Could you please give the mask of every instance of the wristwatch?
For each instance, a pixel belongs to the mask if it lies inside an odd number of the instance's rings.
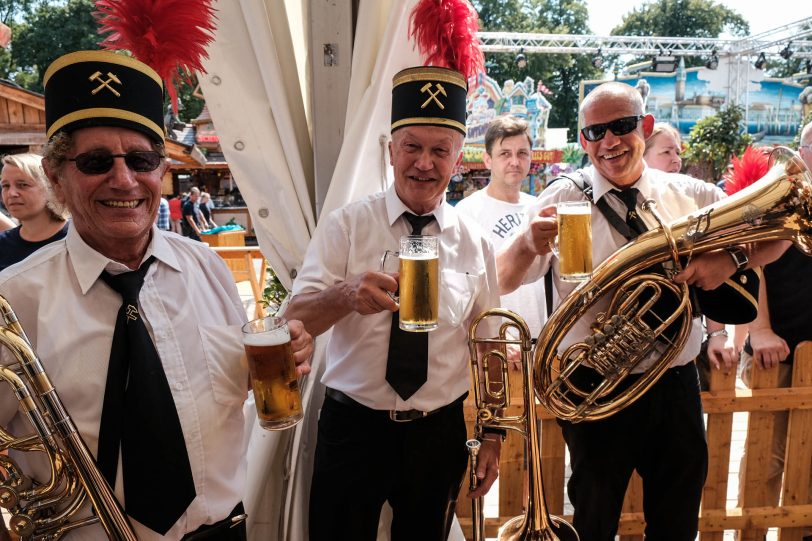
[[[747,265],[749,261],[747,256],[744,250],[736,246],[732,246],[730,247],[726,247],[725,249],[731,256],[736,266],[736,271],[740,271],[744,269]]]

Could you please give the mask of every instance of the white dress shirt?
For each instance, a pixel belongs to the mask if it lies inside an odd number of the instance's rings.
[[[156,259],[147,272],[139,300],[141,312],[162,362],[183,430],[197,495],[187,510],[164,537],[132,520],[138,540],[177,539],[201,526],[224,518],[243,497],[245,481],[244,416],[241,409],[247,396],[249,376],[243,353],[240,326],[247,319],[232,278],[221,258],[200,243],[153,227],[153,238],[144,259],[154,254]],[[43,248],[24,261],[0,273],[0,293],[11,303],[61,398],[92,454],[96,453],[110,351],[121,297],[98,278],[103,270],[115,273],[129,270],[90,248],[72,226],[66,238]],[[18,434],[31,433],[31,428],[17,411],[17,403],[9,391],[0,394],[0,423]],[[78,529],[64,537],[70,540],[106,540],[102,527],[96,525]],[[42,481],[47,471],[39,453],[27,453],[20,459],[29,462]],[[124,503],[120,461],[115,492],[119,501]]]
[[[640,179],[632,186],[639,190],[637,209],[647,198],[656,201],[656,209],[666,223],[722,199],[725,194],[712,184],[684,175],[668,173],[646,167]],[[595,268],[628,241],[610,224],[596,205],[591,205],[593,264]],[[581,201],[587,199],[582,191],[571,181],[564,179],[552,184],[540,194],[537,203],[528,209],[528,222],[544,207],[565,201]],[[596,319],[597,313],[607,311],[613,292],[605,295],[588,310],[585,315],[577,320],[560,344],[559,351],[566,349],[569,345],[581,341],[591,334],[590,326]],[[560,299],[566,298],[580,283],[562,282],[559,277],[558,259],[549,254],[536,259],[525,277],[525,282],[531,282],[542,278],[552,260],[554,285]],[[592,166],[582,170],[592,181],[594,202],[603,197],[624,221],[627,210],[623,202],[609,191],[616,188]],[[691,363],[699,353],[702,339],[702,330],[700,318],[694,318],[689,336],[683,349],[672,361],[672,366],[679,366]],[[638,214],[650,229],[657,227],[656,221],[649,213],[639,210]],[[652,357],[636,366],[632,373],[642,373],[653,363]]]
[[[487,187],[467,196],[454,207],[458,212],[469,217],[480,225],[494,246],[494,250],[499,251],[504,243],[519,231],[525,219],[527,207],[535,203],[536,198],[524,192],[519,192],[519,201],[515,204],[488,196]],[[529,328],[532,337],[537,337],[547,317],[546,306],[546,299],[543,279],[529,284],[523,285],[511,293],[501,296],[502,307],[512,311],[521,316]]]
[[[385,380],[392,312],[387,311],[363,316],[354,311],[335,323],[327,349],[326,369],[321,381],[327,386],[341,391],[368,407],[383,410],[432,410],[450,403],[467,391],[470,385],[467,338],[469,325],[482,311],[499,306],[499,299],[494,254],[490,242],[482,236],[480,228],[460,215],[444,201],[433,212],[436,219],[423,229],[423,234],[439,236],[439,327],[429,333],[428,381],[406,401],[402,400]],[[303,266],[294,284],[293,295],[317,292],[335,284],[358,277],[366,271],[380,271],[380,259],[385,250],[398,251],[400,236],[410,234],[411,229],[402,214],[409,210],[396,195],[394,187],[334,211],[321,221],[308,248]]]

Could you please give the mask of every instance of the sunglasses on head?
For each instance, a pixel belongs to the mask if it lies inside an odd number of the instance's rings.
[[[162,154],[156,151],[131,151],[124,154],[114,154],[105,150],[96,150],[80,154],[67,160],[74,162],[78,170],[84,174],[95,175],[106,173],[112,168],[115,158],[123,158],[128,168],[135,172],[140,173],[151,172],[158,168],[164,158]]]
[[[592,125],[582,128],[581,132],[586,140],[592,142],[600,141],[605,136],[607,129],[612,131],[613,135],[620,136],[625,135],[631,132],[636,128],[637,124],[645,115],[636,115],[617,119],[607,123],[597,124]]]

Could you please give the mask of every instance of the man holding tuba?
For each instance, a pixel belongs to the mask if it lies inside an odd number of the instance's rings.
[[[560,421],[571,456],[572,474],[567,488],[574,507],[573,523],[582,540],[612,541],[616,533],[624,495],[632,472],[636,469],[644,481],[645,537],[659,541],[693,541],[697,534],[700,497],[707,470],[707,453],[697,373],[693,360],[699,352],[702,334],[699,317],[689,323],[690,334],[662,377],[637,401],[607,419],[576,423]],[[564,299],[577,285],[560,280],[557,259],[550,258],[551,244],[557,233],[554,204],[566,201],[592,200],[593,262],[599,264],[628,241],[596,205],[607,205],[629,229],[638,228],[637,233],[656,227],[658,223],[640,207],[645,200],[653,199],[666,222],[719,200],[724,194],[714,186],[683,175],[666,173],[648,168],[643,160],[645,140],[653,131],[654,117],[645,113],[641,95],[631,86],[610,81],[596,88],[582,101],[580,140],[593,165],[576,173],[573,180],[563,179],[553,183],[540,195],[526,227],[498,254],[497,263],[502,292],[514,290],[519,284],[539,279],[551,268],[559,298]],[[738,270],[766,263],[786,248],[785,243],[772,243],[771,248],[718,250],[694,256],[689,265],[673,279],[706,290],[714,290]],[[595,303],[583,316],[573,322],[558,351],[587,337],[598,313],[607,310],[608,297]],[[589,367],[580,367],[575,375],[588,387],[598,385],[599,373]],[[618,387],[629,387],[655,360],[646,357]]]
[[[232,540],[246,539],[242,505],[246,468],[243,405],[248,393],[248,371],[244,361],[240,327],[247,318],[230,273],[221,259],[204,245],[155,227],[163,176],[169,166],[164,154],[163,83],[153,69],[129,56],[105,51],[81,51],[58,58],[44,74],[47,143],[42,163],[58,197],[66,203],[73,219],[67,236],[0,274],[0,294],[10,302],[100,470],[126,511],[138,540],[176,540],[206,532],[211,539]],[[0,423],[18,435],[31,433],[11,390],[0,393]],[[299,322],[291,322],[292,345],[301,371],[306,373],[313,340]],[[18,459],[29,464],[35,478],[45,482],[49,475],[40,453],[29,453]],[[69,533],[66,539],[107,539],[98,523]]]

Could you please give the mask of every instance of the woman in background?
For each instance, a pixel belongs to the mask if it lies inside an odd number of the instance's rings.
[[[64,205],[57,201],[41,165],[41,156],[34,154],[5,155],[2,159],[2,173],[0,173],[0,188],[3,203],[11,215],[21,224],[0,234],[0,271],[13,264],[21,261],[41,247],[66,236],[68,214]]]
[[[677,129],[669,124],[660,122],[655,124],[652,134],[646,139],[645,144],[644,160],[649,167],[671,173],[679,173],[682,165],[682,161],[680,156],[682,152],[682,145],[680,135]]]

